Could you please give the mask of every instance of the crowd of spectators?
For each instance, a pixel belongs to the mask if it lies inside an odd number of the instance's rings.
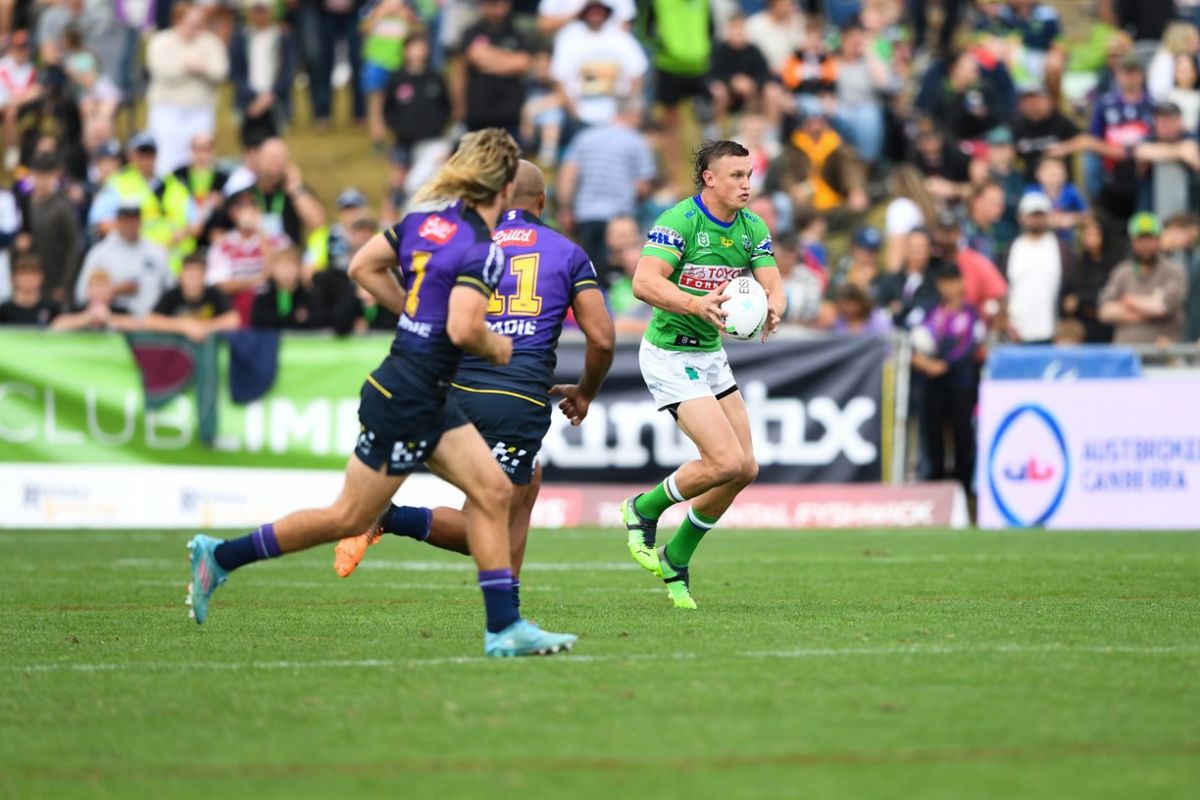
[[[436,169],[463,131],[495,126],[509,130],[552,177],[551,222],[578,239],[596,263],[621,330],[639,331],[649,317],[628,286],[643,231],[656,214],[690,193],[685,155],[701,137],[734,137],[749,148],[755,169],[751,209],[771,225],[788,297],[787,323],[846,333],[924,329],[942,334],[970,322],[983,340],[1166,343],[1200,339],[1200,80],[1200,4],[1186,0],[1104,0],[1054,5],[1027,0],[923,3],[881,0],[178,0],[12,0],[0,4],[0,113],[8,187],[0,192],[0,321],[68,328],[143,327],[199,337],[232,327],[382,330],[394,322],[344,277],[350,256],[373,232],[397,219],[415,188]],[[320,199],[287,145],[293,125],[332,128],[337,87],[343,86],[365,158],[380,161],[379,183]],[[935,384],[953,371],[935,344],[918,368]],[[238,130],[238,146],[216,152],[219,120]],[[962,314],[947,299],[941,278],[961,288]],[[979,360],[975,346],[950,348],[961,358]]]

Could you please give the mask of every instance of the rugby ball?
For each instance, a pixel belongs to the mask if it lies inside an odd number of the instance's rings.
[[[725,319],[725,332],[735,339],[744,340],[751,340],[760,336],[768,314],[767,295],[761,285],[750,276],[742,276],[731,280],[724,293],[731,298],[721,305],[727,315]]]

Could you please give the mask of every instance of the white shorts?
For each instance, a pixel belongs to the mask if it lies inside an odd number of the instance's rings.
[[[672,409],[682,402],[703,397],[715,397],[719,399],[738,390],[724,349],[711,352],[681,351],[662,349],[643,339],[639,354],[639,362],[643,378],[659,410]]]

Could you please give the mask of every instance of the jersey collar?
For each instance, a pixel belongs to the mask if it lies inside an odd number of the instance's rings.
[[[509,209],[503,213],[500,225],[512,223],[523,222],[533,225],[540,225],[544,224],[538,216],[530,212],[523,209]]]
[[[702,201],[700,193],[692,197],[696,205],[706,217],[715,224],[723,228],[730,228],[737,219],[736,213],[733,220],[727,222],[720,220],[713,215]]]

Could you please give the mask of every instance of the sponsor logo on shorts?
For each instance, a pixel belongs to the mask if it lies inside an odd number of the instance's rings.
[[[531,246],[536,244],[538,236],[536,228],[507,228],[495,231],[492,238],[495,243],[501,247],[512,246]]]
[[[676,249],[682,251],[685,243],[681,234],[670,228],[663,226],[655,226],[650,231],[648,237],[648,243]]]
[[[528,454],[527,450],[513,446],[509,446],[504,442],[500,441],[491,450],[493,456],[504,471],[509,474],[514,474]]]
[[[680,286],[707,292],[714,290],[724,283],[743,275],[744,268],[719,265],[705,265],[685,264],[679,282]]]
[[[424,220],[418,230],[418,235],[437,244],[446,244],[456,233],[458,225],[437,215],[431,215]]]

